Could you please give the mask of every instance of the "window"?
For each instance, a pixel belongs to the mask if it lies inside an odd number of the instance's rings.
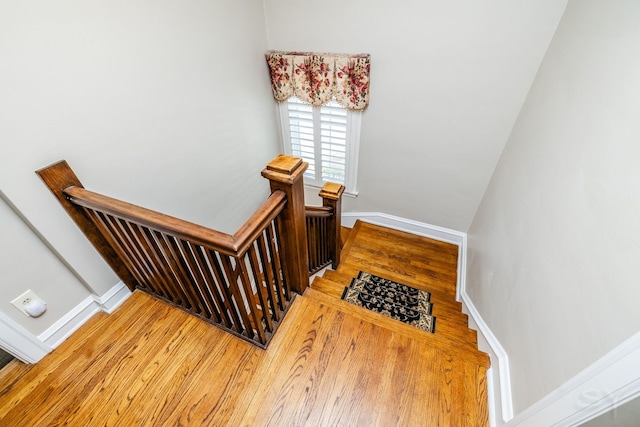
[[[309,163],[309,167],[305,173],[305,184],[318,187],[322,187],[326,182],[335,182],[345,185],[347,193],[356,195],[357,162],[361,112],[349,111],[333,100],[321,107],[313,107],[295,98],[289,98],[289,100],[278,104],[281,122],[281,127],[285,153],[298,157]]]

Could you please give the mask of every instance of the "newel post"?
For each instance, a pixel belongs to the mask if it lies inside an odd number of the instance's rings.
[[[137,282],[135,278],[123,263],[120,258],[111,245],[105,238],[87,215],[82,208],[73,204],[64,193],[64,189],[72,186],[83,188],[82,184],[66,161],[62,160],[36,172],[45,184],[75,223],[88,239],[103,258],[126,285],[132,291],[136,288]]]
[[[330,255],[332,260],[332,269],[337,269],[340,262],[341,250],[341,201],[342,195],[345,190],[345,186],[335,183],[329,182],[324,185],[319,194],[319,195],[323,200],[323,206],[330,207],[332,208],[333,214],[329,219],[328,230]]]
[[[278,218],[278,227],[282,244],[283,267],[288,278],[291,289],[302,295],[309,283],[309,276],[307,242],[304,193],[303,174],[309,165],[298,158],[284,155],[280,155],[267,164],[261,175],[270,181],[271,192],[278,190],[284,191],[287,196],[287,204]]]

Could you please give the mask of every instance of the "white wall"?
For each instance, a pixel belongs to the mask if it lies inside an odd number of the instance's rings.
[[[94,294],[103,295],[118,281],[33,172],[64,157],[87,188],[225,231],[234,232],[268,195],[268,183],[259,172],[279,151],[269,80],[263,55],[267,48],[263,7],[260,1],[213,0],[43,1],[0,2],[0,189],[85,280]],[[34,254],[34,260],[16,259],[15,263],[3,258],[1,269],[13,273],[32,268],[42,255]],[[3,296],[22,293],[25,282],[3,283]],[[66,296],[59,292],[48,300],[53,314],[55,306],[65,307]],[[47,281],[46,271],[33,271],[35,283]],[[16,239],[29,239],[27,231],[17,231]]]
[[[10,206],[0,196],[0,257],[3,261],[3,268],[0,268],[0,311],[13,321],[19,324],[34,335],[38,335],[45,331],[54,321],[59,319],[90,295],[89,291],[47,247]],[[47,311],[39,318],[30,318],[18,311],[10,302],[29,288],[47,303]]]
[[[382,212],[461,231],[467,230],[567,1],[549,0],[528,0],[513,2],[498,0],[472,1],[405,0],[397,2],[374,2],[367,0],[265,0],[269,45],[273,49],[349,53],[368,52],[372,59],[370,108],[363,114],[358,183],[360,194],[357,199],[344,199],[344,211],[367,211]]]
[[[509,355],[514,407],[516,415],[557,388],[640,329],[640,285],[640,197],[640,120],[640,3],[632,0],[572,0],[569,4],[543,62],[469,231],[467,291],[481,315]]]

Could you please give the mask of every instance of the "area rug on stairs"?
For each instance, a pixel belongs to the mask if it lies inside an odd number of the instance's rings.
[[[429,292],[421,290],[361,271],[357,278],[353,279],[350,285],[346,287],[341,298],[346,301],[429,332],[434,333],[436,320],[431,314],[432,310],[432,305]]]

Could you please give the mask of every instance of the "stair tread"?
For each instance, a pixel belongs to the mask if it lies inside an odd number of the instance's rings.
[[[344,283],[347,287],[353,278],[357,277],[358,273],[362,271],[419,289],[427,291],[434,295],[441,295],[451,306],[461,310],[463,305],[455,300],[455,293],[441,291],[438,287],[429,285],[428,283],[421,282],[411,278],[383,271],[379,269],[366,269],[349,262],[345,262],[338,267],[338,270],[327,270],[323,276],[340,283]]]
[[[433,292],[439,292],[445,295],[450,295],[454,301],[456,293],[455,285],[446,284],[440,279],[425,275],[408,274],[405,270],[400,267],[393,268],[379,263],[375,263],[356,257],[351,257],[339,265],[337,271],[346,275],[350,275],[357,274],[358,271],[366,271],[372,274],[383,277],[418,288],[428,287]],[[455,279],[449,279],[449,282],[455,283]]]
[[[345,241],[341,251],[341,262],[344,262],[348,257],[362,223],[359,219],[350,230]]]
[[[456,351],[462,356],[467,355],[483,366],[488,366],[489,362],[488,356],[477,349],[477,331],[469,328],[467,315],[462,312],[462,304],[456,300],[456,293],[459,246],[421,236],[368,223],[358,220],[346,236],[339,266],[336,270],[326,270],[322,276],[317,276],[304,295],[317,301],[354,315],[365,321],[408,334],[450,352]],[[342,300],[341,296],[348,285],[362,271],[429,292],[431,296],[430,301],[433,305],[432,315],[436,318],[435,335]]]
[[[456,321],[447,315],[439,316],[433,314],[436,318],[436,329],[437,333],[446,336],[450,339],[463,345],[471,344],[472,345],[477,345],[477,333],[475,330],[468,328],[467,323],[463,323]],[[349,305],[345,307],[358,307],[340,299],[342,292],[340,292],[340,296],[334,296],[340,285],[330,281],[321,277],[317,277],[311,287],[311,289],[327,294],[326,290],[333,292],[329,296]],[[384,316],[376,314],[376,316],[384,317]]]
[[[324,305],[327,305],[344,313],[362,320],[390,330],[420,342],[430,344],[437,344],[438,348],[444,351],[455,352],[455,354],[463,354],[465,358],[473,361],[481,366],[489,367],[489,362],[488,355],[478,350],[475,343],[453,341],[447,336],[438,333],[438,329],[441,325],[437,324],[435,334],[423,331],[406,324],[336,298],[310,287],[305,292],[303,296]]]
[[[431,302],[434,303],[434,309],[453,317],[466,325],[468,324],[468,316],[462,312],[462,304],[452,299],[452,296],[439,293],[432,290],[425,286],[420,287],[431,294]],[[335,287],[334,292],[327,292],[334,296],[340,298],[344,287],[349,286],[356,274],[354,271],[352,277],[339,271],[329,270],[324,272],[322,277],[332,281],[339,285]],[[403,284],[417,288],[421,288],[413,284],[405,283]]]

